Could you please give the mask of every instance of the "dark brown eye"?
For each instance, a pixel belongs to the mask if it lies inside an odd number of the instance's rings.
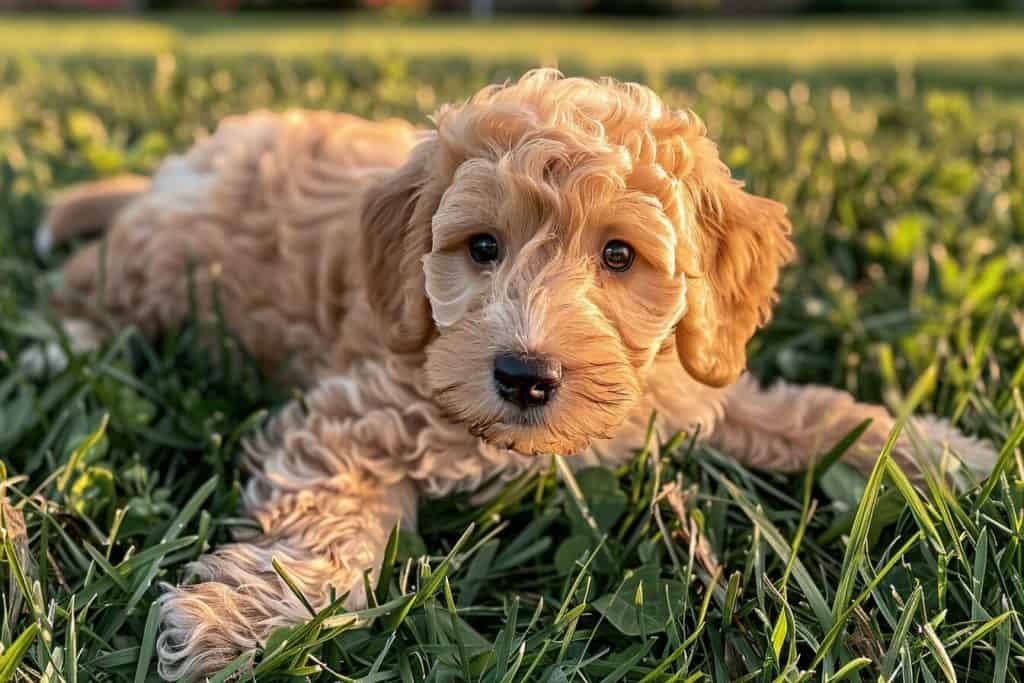
[[[469,250],[471,257],[476,263],[484,265],[492,263],[498,260],[499,256],[498,242],[494,236],[484,233],[472,235],[469,240]]]
[[[604,266],[610,270],[616,272],[623,272],[629,269],[632,265],[634,261],[635,255],[633,248],[626,242],[619,240],[611,240],[603,247],[602,257]]]

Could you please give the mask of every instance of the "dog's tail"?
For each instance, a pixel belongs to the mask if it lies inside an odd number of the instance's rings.
[[[127,204],[150,188],[151,180],[146,177],[134,175],[123,175],[112,178],[75,185],[59,195],[51,202],[35,237],[35,249],[42,258],[48,256],[55,246],[72,239],[103,231],[113,220],[117,213]]]

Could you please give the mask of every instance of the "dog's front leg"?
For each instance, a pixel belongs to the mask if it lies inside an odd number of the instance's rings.
[[[882,406],[858,402],[847,392],[824,386],[801,386],[779,383],[767,389],[760,388],[752,377],[745,375],[727,391],[723,416],[709,436],[710,443],[744,463],[756,468],[789,471],[806,469],[865,421],[872,420],[866,430],[845,454],[844,461],[868,473],[883,449],[895,422],[893,416]],[[988,443],[962,434],[946,421],[931,417],[921,417],[913,419],[913,426],[921,436],[926,452],[918,455],[938,459],[946,447],[979,477],[986,475],[994,465],[996,454]],[[898,440],[892,455],[896,462],[915,479],[921,475],[912,440],[904,433]]]
[[[252,541],[230,544],[200,558],[189,566],[190,575],[200,582],[170,589],[162,597],[162,630],[158,640],[159,672],[166,680],[189,680],[218,670],[239,654],[264,644],[273,628],[301,623],[312,616],[272,566],[275,558],[315,609],[324,607],[334,595],[350,594],[345,605],[353,610],[366,605],[363,572],[371,572],[371,585],[377,575],[390,532],[399,520],[407,527],[414,524],[416,491],[407,480],[386,484],[367,471],[353,470],[333,476],[322,487],[274,495],[262,509],[255,512],[266,532]]]

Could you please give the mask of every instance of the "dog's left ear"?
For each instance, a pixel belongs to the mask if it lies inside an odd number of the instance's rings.
[[[418,144],[402,167],[383,176],[381,180],[366,190],[360,235],[362,260],[361,267],[368,299],[384,335],[384,343],[395,353],[409,353],[419,351],[427,342],[434,328],[426,293],[422,258],[430,251],[432,238],[431,223],[441,192],[430,186],[432,168],[438,145],[435,137]]]
[[[719,160],[716,146],[702,135],[691,147],[694,158],[690,185],[696,213],[699,276],[689,284],[687,296],[688,309],[676,330],[676,347],[680,362],[691,376],[706,385],[720,387],[734,383],[746,367],[746,345],[758,327],[770,319],[772,306],[777,299],[776,288],[781,267],[793,258],[795,251],[789,239],[791,227],[783,204],[744,191],[742,182],[733,179],[727,166]]]

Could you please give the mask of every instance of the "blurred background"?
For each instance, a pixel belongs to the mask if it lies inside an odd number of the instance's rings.
[[[2,0],[0,7],[31,10],[59,8],[89,11],[134,11],[180,9],[216,9],[221,11],[318,9],[325,10],[383,9],[388,8],[409,12],[468,13],[479,18],[488,18],[499,12],[543,12],[567,14],[649,15],[653,14],[664,15],[686,13],[715,13],[739,15],[751,13],[765,14],[860,11],[879,12],[961,10],[1002,10],[1023,7],[1019,0],[450,0]]]
[[[724,68],[732,73],[768,75],[801,73],[813,81],[839,76],[862,83],[881,77],[889,89],[899,86],[895,74],[911,72],[931,83],[1015,90],[1024,81],[1013,67],[1024,58],[1024,0],[0,0],[0,55],[145,57],[160,54],[218,57],[253,55],[298,58],[332,55],[365,58],[462,58],[479,64],[503,61],[517,66],[560,65],[571,71],[583,67],[655,81],[679,72]]]

